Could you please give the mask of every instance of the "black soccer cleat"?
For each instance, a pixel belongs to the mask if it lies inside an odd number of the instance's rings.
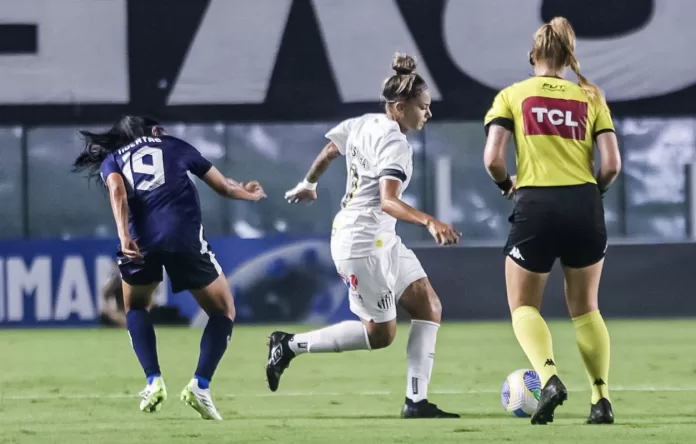
[[[562,404],[568,397],[568,393],[566,387],[555,374],[548,381],[541,392],[537,408],[531,419],[531,424],[545,424],[553,422],[555,409]]]
[[[590,414],[585,424],[614,424],[614,416],[612,406],[609,400],[602,398],[595,404],[591,406]]]
[[[266,379],[269,389],[274,392],[278,389],[280,379],[283,373],[289,366],[291,360],[295,357],[295,353],[289,348],[289,342],[295,335],[278,331],[274,331],[269,337],[268,346],[268,361],[266,365]]]
[[[432,404],[425,399],[418,402],[414,402],[408,398],[406,398],[404,406],[401,413],[401,418],[407,419],[430,418],[460,418],[459,414],[445,412],[438,408],[436,404]]]

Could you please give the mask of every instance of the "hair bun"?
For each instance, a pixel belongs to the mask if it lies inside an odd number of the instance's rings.
[[[396,53],[393,58],[392,65],[392,69],[399,75],[408,75],[412,74],[416,67],[416,61],[412,56],[405,54]]]

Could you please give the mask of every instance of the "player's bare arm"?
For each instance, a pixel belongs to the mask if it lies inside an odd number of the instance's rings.
[[[621,170],[621,159],[616,134],[613,132],[605,132],[598,135],[596,140],[597,146],[600,156],[600,168],[596,178],[599,189],[604,193],[618,176]]]
[[[333,142],[329,142],[321,151],[312,164],[304,180],[291,190],[285,194],[285,198],[290,203],[297,203],[305,201],[311,201],[316,200],[317,196],[316,189],[316,184],[333,160],[337,158],[341,155],[339,149]]]
[[[257,181],[253,181],[246,184],[242,184],[224,176],[214,165],[203,177],[204,182],[219,195],[232,199],[242,200],[257,201],[266,197],[264,190]]]
[[[122,176],[116,173],[112,173],[107,178],[106,183],[109,190],[110,201],[113,214],[117,227],[117,231],[123,255],[130,259],[135,259],[141,257],[138,246],[131,238],[128,227],[128,213],[129,213],[126,188]]]
[[[332,161],[341,155],[339,150],[334,142],[328,142],[322,150],[313,163],[306,176],[306,180],[311,183],[316,183],[326,170]]]
[[[484,164],[489,175],[507,198],[510,198],[514,194],[515,188],[514,178],[510,177],[505,164],[506,149],[511,136],[511,132],[502,126],[492,124],[489,129],[484,152]]]
[[[425,226],[427,228],[438,244],[445,245],[454,244],[458,242],[460,235],[454,228],[449,225],[439,221],[435,218],[410,206],[398,197],[401,185],[401,181],[390,179],[385,179],[380,182],[380,200],[381,210],[393,217],[400,220],[414,224]]]

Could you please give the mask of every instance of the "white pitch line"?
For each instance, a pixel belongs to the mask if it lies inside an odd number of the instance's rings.
[[[401,394],[388,391],[363,391],[359,392],[292,392],[231,394],[213,395],[220,398],[248,398],[271,397],[310,397],[343,396],[387,396]],[[68,399],[72,400],[87,399],[120,399],[137,398],[137,394],[72,394],[46,393],[44,394],[9,395],[0,394],[0,403],[4,400],[49,400]],[[614,392],[692,392],[696,391],[696,387],[648,386],[614,386],[609,389]],[[499,389],[472,389],[468,390],[456,389],[429,390],[431,394],[442,395],[499,394]],[[583,389],[571,388],[570,392],[582,392],[587,390]]]

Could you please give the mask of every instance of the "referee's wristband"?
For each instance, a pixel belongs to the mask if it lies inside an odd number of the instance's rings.
[[[508,174],[506,178],[502,181],[498,182],[495,182],[498,187],[503,193],[507,193],[513,186],[513,183],[510,175]]]
[[[305,179],[302,179],[304,180],[300,183],[300,187],[311,191],[315,191],[317,187],[317,183],[316,182],[314,183],[309,182]]]

